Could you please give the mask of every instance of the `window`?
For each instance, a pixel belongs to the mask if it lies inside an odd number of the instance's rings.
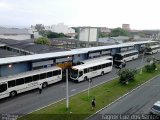
[[[29,83],[32,82],[32,77],[26,77],[25,79],[25,83]]]
[[[97,66],[94,66],[93,69],[93,71],[97,70]]]
[[[16,85],[20,85],[24,84],[24,79],[22,77],[21,79],[17,79],[16,81]]]
[[[13,81],[8,81],[8,88],[16,86],[15,85],[15,80],[11,80]]]
[[[40,79],[45,79],[46,77],[46,73],[42,73],[41,75],[40,73]]]
[[[33,81],[35,81],[39,80],[39,75],[34,75],[33,77]]]
[[[112,65],[111,61],[110,63],[106,63],[106,67],[108,67],[112,66]]]
[[[90,69],[89,67],[89,72],[92,72],[93,71],[93,67],[91,67]]]
[[[58,70],[59,76],[61,74],[61,70]]]
[[[54,71],[53,72],[53,76],[59,75],[58,74],[58,70]]]
[[[47,78],[50,77],[52,77],[53,73],[52,75],[52,72],[48,72],[47,74]]]
[[[84,69],[84,74],[87,73],[87,69],[88,68]]]
[[[0,93],[1,93],[7,90],[7,85],[8,84],[4,83],[0,85]]]
[[[83,72],[81,71],[79,71],[79,76],[80,78],[83,74]]]
[[[100,66],[99,64],[98,69],[101,69],[101,65]]]
[[[105,64],[102,64],[102,68],[105,68]]]

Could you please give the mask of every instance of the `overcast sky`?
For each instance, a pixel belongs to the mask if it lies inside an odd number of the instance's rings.
[[[34,25],[40,23],[46,25],[51,25],[64,22],[63,23],[69,26],[85,26],[102,27],[102,26],[111,28],[120,27],[122,23],[130,24],[131,29],[160,29],[160,0],[0,0],[0,26],[27,26]]]

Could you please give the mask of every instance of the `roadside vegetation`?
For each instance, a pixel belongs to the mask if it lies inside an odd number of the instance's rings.
[[[46,37],[39,37],[41,38],[37,38],[35,41],[36,44],[49,45],[51,45],[51,41]]]
[[[117,73],[121,76],[120,77],[110,81],[98,86],[91,89],[90,90],[90,96],[88,100],[88,96],[87,91],[83,92],[71,97],[70,98],[69,106],[70,106],[69,110],[66,110],[65,105],[66,107],[65,100],[59,102],[55,104],[49,106],[40,110],[34,112],[30,114],[20,118],[18,119],[23,120],[80,120],[84,119],[88,117],[105,106],[106,106],[120,97],[126,93],[132,90],[141,84],[149,80],[155,76],[160,74],[160,64],[157,64],[156,62],[156,68],[158,69],[155,69],[151,72],[146,71],[146,67],[143,68],[143,71],[141,75],[139,71],[129,70],[125,69],[124,71],[121,71],[122,73]],[[125,71],[125,76],[129,76],[126,78],[128,78],[129,84],[124,84],[121,82],[123,75],[120,75]],[[91,108],[91,101],[94,97],[96,100],[96,107],[93,111]],[[130,75],[126,74],[127,73],[131,74]]]

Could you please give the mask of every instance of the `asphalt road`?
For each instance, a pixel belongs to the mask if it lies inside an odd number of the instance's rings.
[[[34,110],[35,110],[50,104],[62,99],[65,98],[65,90],[66,92],[65,82],[62,82],[55,84],[48,87],[42,91],[42,94],[38,94],[38,90],[34,90],[18,95],[14,98],[8,98],[0,100],[0,113],[23,114],[25,114],[33,111]],[[109,73],[102,76],[101,76],[94,78],[91,84],[91,87],[104,82],[111,80],[118,75],[117,74],[118,69],[114,68],[113,68],[112,72]],[[87,81],[79,83],[74,83],[70,81],[69,82],[69,95],[72,95],[77,93],[88,88],[88,83]],[[127,63],[126,67],[131,68],[137,68],[141,67],[145,64],[147,63],[143,62],[142,64],[141,56],[140,58],[133,61]],[[160,58],[160,53],[156,54],[153,55],[157,58]],[[148,56],[151,57],[151,55]],[[146,61],[145,59],[144,61]]]
[[[159,100],[160,100],[160,77],[158,77],[144,85],[136,90],[130,94],[121,99],[107,108],[101,111],[97,114],[90,118],[89,120],[105,120],[106,117],[107,118],[112,117],[110,116],[115,115],[120,116],[120,113],[122,116],[122,114],[127,116],[128,115],[137,115],[138,118],[142,117],[142,115],[146,115],[146,119],[148,113],[149,115],[150,109],[155,102]],[[109,119],[106,119],[107,120]]]

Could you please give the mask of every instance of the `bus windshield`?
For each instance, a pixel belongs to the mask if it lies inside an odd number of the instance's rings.
[[[77,78],[78,76],[78,70],[74,69],[71,69],[71,77],[73,78]]]
[[[115,60],[122,60],[123,58],[123,56],[118,54],[115,55]]]
[[[1,84],[0,85],[0,93],[1,93],[7,90],[7,84],[5,83]]]

